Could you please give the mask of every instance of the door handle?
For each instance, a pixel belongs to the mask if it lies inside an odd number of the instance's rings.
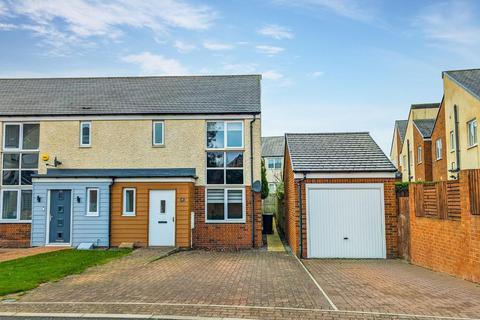
[[[158,224],[165,224],[168,222],[166,221],[158,221]]]
[[[347,237],[342,238],[345,240],[346,240],[350,239]]]
[[[175,217],[172,217],[172,222],[175,222]]]

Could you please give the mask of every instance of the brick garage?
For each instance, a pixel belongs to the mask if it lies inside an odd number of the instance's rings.
[[[251,188],[246,186],[245,190],[246,210],[246,216],[245,223],[205,223],[205,187],[201,186],[196,186],[195,191],[194,209],[195,215],[195,227],[193,231],[193,248],[216,249],[239,249],[252,247],[252,225]],[[260,193],[255,193],[255,246],[258,247],[262,245],[262,232],[261,209],[261,198]]]
[[[285,205],[286,237],[292,249],[296,254],[300,256],[300,221],[302,225],[302,257],[308,257],[308,235],[309,229],[317,232],[313,225],[309,228],[308,223],[309,208],[306,188],[309,184],[335,187],[341,185],[351,186],[352,190],[359,189],[373,185],[382,187],[378,190],[383,190],[382,199],[383,207],[381,211],[385,216],[380,218],[384,224],[382,232],[385,238],[375,240],[383,242],[383,255],[391,259],[398,255],[397,236],[397,221],[395,187],[395,173],[396,169],[373,140],[368,133],[341,133],[339,134],[286,134],[286,142],[284,175],[285,185]],[[298,187],[299,183],[301,185],[302,215],[302,222],[299,218],[299,200]],[[371,231],[366,230],[356,230],[357,234],[366,234]],[[343,225],[333,226],[333,229],[343,229]],[[345,257],[339,249],[337,258]],[[336,246],[332,243],[322,243],[323,246]],[[358,211],[346,212],[355,215]],[[359,257],[369,257],[359,253]],[[350,201],[346,197],[345,202]],[[367,239],[366,244],[370,243]],[[358,213],[362,214],[359,209]]]
[[[28,247],[30,246],[31,224],[29,223],[4,223],[0,225],[0,247],[5,248],[15,248]]]
[[[429,215],[419,216],[419,197],[414,191],[420,186],[410,185],[410,230],[411,262],[418,265],[437,271],[443,272],[476,282],[480,282],[480,214],[473,204],[480,201],[478,191],[480,187],[480,171],[476,170],[460,171],[459,183],[460,187],[460,204],[461,208],[460,217],[449,217],[449,212],[442,216],[438,211],[436,216]]]

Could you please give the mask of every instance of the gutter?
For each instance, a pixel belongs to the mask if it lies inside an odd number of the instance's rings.
[[[255,202],[254,204],[255,197],[253,189],[254,179],[253,175],[254,173],[254,168],[253,170],[254,165],[253,148],[253,124],[256,120],[256,114],[253,114],[253,120],[250,121],[250,173],[251,177],[250,175],[251,199],[251,206],[252,210],[251,214],[252,218],[252,247],[255,248]]]
[[[303,222],[302,201],[302,187],[301,189],[302,184],[306,179],[307,173],[303,171],[303,178],[299,180],[298,179],[297,185],[298,199],[299,205],[298,203],[299,219],[299,257],[303,259]]]

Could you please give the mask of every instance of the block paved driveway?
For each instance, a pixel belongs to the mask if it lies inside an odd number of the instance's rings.
[[[46,284],[20,297],[18,302],[0,304],[0,312],[128,313],[259,319],[420,319],[424,316],[442,316],[480,318],[480,286],[448,276],[436,273],[395,260],[303,260],[304,264],[325,292],[325,296],[314,281],[296,258],[285,253],[275,253],[257,250],[250,250],[238,252],[216,252],[194,251],[181,252],[152,262],[156,250],[137,250],[131,255],[105,265],[88,269],[85,273],[68,277],[60,281]],[[408,314],[413,316],[401,316],[397,314]]]

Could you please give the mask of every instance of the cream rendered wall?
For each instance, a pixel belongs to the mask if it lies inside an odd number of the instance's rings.
[[[468,135],[467,122],[473,119],[480,121],[480,100],[472,95],[464,89],[458,85],[445,74],[444,78],[445,112],[445,126],[447,141],[447,165],[448,169],[452,169],[452,163],[456,163],[456,157],[455,152],[451,152],[450,131],[454,130],[454,105],[457,105],[459,125],[458,132],[460,156],[460,165],[461,169],[476,169],[480,168],[480,150],[478,146],[468,148]]]
[[[410,160],[410,174],[413,178],[412,177],[412,181],[416,181],[415,168],[415,162],[416,150],[414,150],[414,142],[413,133],[414,127],[413,120],[426,119],[435,119],[439,109],[437,108],[425,108],[423,109],[411,109],[410,112],[405,136],[402,148],[401,157],[403,158],[404,155],[407,155],[407,140],[410,141],[410,150],[412,156]],[[402,168],[402,181],[407,182],[408,180],[408,168],[407,161],[404,161]]]
[[[397,146],[399,142],[398,140],[397,142],[397,128],[395,125],[394,130],[393,137],[390,154],[390,159],[397,169],[399,168],[399,164],[397,160],[398,159],[397,150],[398,149]]]
[[[92,120],[92,140],[91,147],[84,148],[79,145],[80,120],[54,121],[41,121],[40,128],[40,154],[49,154],[51,163],[56,155],[62,163],[61,168],[196,168],[198,185],[206,185],[206,119],[190,120],[165,119],[164,123],[165,133],[165,147],[152,147],[152,120]],[[261,154],[261,120],[257,119],[254,124],[254,180],[260,180]],[[245,185],[250,185],[250,144],[249,127],[250,119],[244,119],[244,173]],[[40,173],[45,173],[47,168],[44,163],[40,163]]]

